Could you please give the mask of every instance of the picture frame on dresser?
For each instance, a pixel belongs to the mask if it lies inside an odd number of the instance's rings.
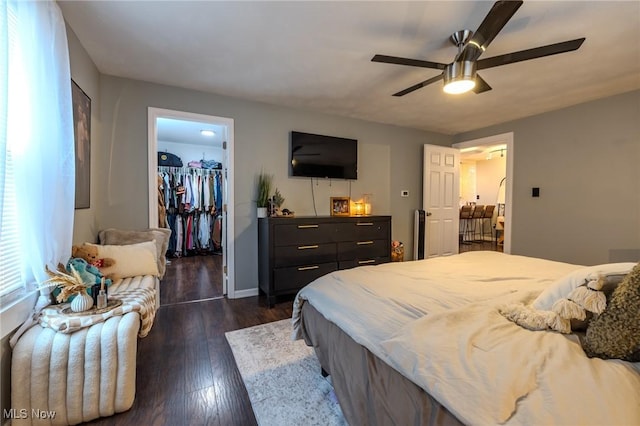
[[[331,216],[350,216],[350,197],[331,197],[330,200]]]

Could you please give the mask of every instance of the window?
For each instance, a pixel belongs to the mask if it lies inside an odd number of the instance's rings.
[[[66,263],[70,255],[73,230],[74,204],[74,155],[70,65],[64,20],[57,4],[53,1],[0,0],[0,311],[3,334],[20,324],[34,307],[34,294],[32,286],[47,279],[45,264],[54,269],[59,263]],[[49,298],[44,290],[35,310],[47,305]]]
[[[8,125],[8,114],[11,109],[8,82],[16,70],[10,68],[16,61],[18,42],[17,44],[16,17],[13,7],[6,7],[6,13],[1,18],[6,24],[7,31],[0,36],[3,47],[2,58],[0,62],[2,69],[2,95],[0,111],[0,137],[2,137],[0,155],[0,218],[1,222],[0,235],[0,298],[23,287],[23,282],[20,269],[20,255],[17,208],[14,173],[11,151],[12,142],[11,138],[15,137]]]

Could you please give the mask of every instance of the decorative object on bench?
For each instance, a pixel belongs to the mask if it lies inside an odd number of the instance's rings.
[[[104,285],[109,286],[111,285],[112,281],[111,279],[106,279],[97,267],[90,264],[84,259],[81,258],[71,257],[67,263],[66,269],[68,273],[73,269],[81,276],[83,281],[88,287],[87,292],[93,299],[93,305],[97,304],[97,297],[104,280]],[[51,293],[55,296],[59,290],[57,288]]]
[[[113,266],[115,264],[115,260],[111,258],[98,258],[98,250],[93,246],[85,244],[79,246],[76,245],[72,246],[72,258],[81,258],[87,261],[88,263],[97,268],[101,268]]]
[[[42,287],[50,287],[55,286],[59,291],[56,296],[57,301],[62,302],[66,301],[73,296],[70,307],[73,312],[81,312],[90,309],[93,305],[93,298],[86,292],[94,282],[85,282],[83,278],[73,265],[70,266],[71,270],[70,273],[67,273],[65,267],[60,264],[57,271],[51,271],[45,264],[45,269],[50,278],[43,283]]]
[[[100,245],[88,243],[84,243],[76,252],[87,253],[85,252],[97,253],[97,259],[111,259],[113,262],[108,266],[97,267],[105,277],[115,280],[125,277],[148,275],[157,276],[159,275],[157,260],[156,241],[149,241],[135,244],[123,245]]]

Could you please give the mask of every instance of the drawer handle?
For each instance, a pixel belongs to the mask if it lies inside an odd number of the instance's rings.
[[[372,259],[368,260],[364,260],[358,261],[358,264],[368,264],[375,263],[376,261],[375,259]]]
[[[298,225],[297,228],[300,229],[318,228],[320,226],[316,224],[311,224],[313,225]]]
[[[374,241],[360,241],[356,243],[358,244],[356,245],[369,245],[374,243]]]
[[[298,246],[297,248],[298,250],[315,249],[319,248],[319,246],[317,245],[309,245],[305,246]]]
[[[373,226],[373,222],[359,222],[355,224],[357,225],[355,226]]]
[[[303,271],[310,270],[319,269],[319,266],[317,265],[313,265],[315,266],[297,267],[298,271]]]

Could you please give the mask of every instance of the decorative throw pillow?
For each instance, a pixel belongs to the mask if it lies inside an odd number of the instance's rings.
[[[125,245],[138,243],[155,240],[156,244],[157,258],[157,265],[159,274],[159,278],[163,278],[166,270],[166,254],[171,234],[171,230],[167,228],[152,228],[144,230],[127,230],[111,228],[100,231],[98,235],[100,243],[104,245]]]
[[[569,294],[576,288],[589,282],[597,280],[600,278],[604,279],[604,287],[603,291],[607,293],[606,289],[619,284],[622,280],[632,269],[636,264],[632,262],[626,262],[622,263],[614,263],[598,265],[580,268],[572,272],[558,280],[541,293],[534,301],[532,305],[534,309],[549,311],[558,300],[568,298]]]
[[[98,269],[105,275],[114,280],[122,278],[145,275],[159,276],[157,264],[156,241],[146,242],[128,245],[100,245],[85,243],[97,249],[99,258],[110,258],[114,260],[113,266]]]
[[[584,332],[587,328],[591,319],[600,314],[606,309],[608,298],[625,276],[617,273],[610,272],[620,270],[620,266],[601,265],[597,267],[597,273],[593,271],[594,267],[582,268],[561,279],[541,300],[540,296],[532,305],[513,304],[500,307],[499,312],[509,320],[525,328],[532,330],[552,330],[567,334],[576,331]],[[550,303],[552,298],[547,296],[551,295],[555,297],[557,292],[559,296],[548,309],[545,303]],[[536,302],[539,302],[544,299],[544,303],[538,303],[544,309],[536,308]],[[601,274],[601,270],[609,271],[610,275]],[[559,295],[567,290],[569,294]],[[575,287],[575,283],[583,282]],[[630,264],[632,268],[634,264]]]
[[[597,357],[605,359],[614,358],[634,362],[640,362],[640,262],[624,279],[613,292],[604,311],[589,323],[585,337],[581,342],[586,354],[590,357]]]

